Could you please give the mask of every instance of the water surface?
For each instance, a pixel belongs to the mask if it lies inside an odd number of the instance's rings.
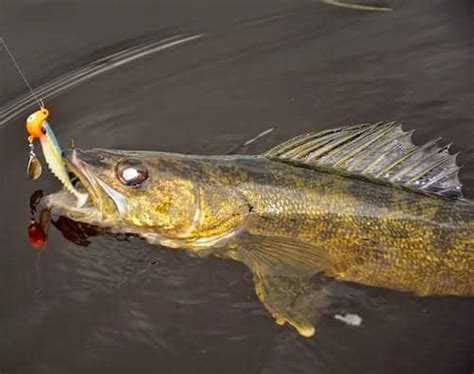
[[[381,13],[351,11],[311,1],[210,2],[89,2],[7,1],[0,3],[0,29],[35,86],[50,89],[51,122],[64,146],[73,138],[78,146],[169,151],[206,154],[224,153],[271,126],[275,131],[245,151],[255,154],[300,133],[356,123],[389,120],[404,121],[406,129],[416,129],[416,142],[441,136],[459,152],[466,195],[474,197],[474,89],[473,4],[469,1],[384,1],[395,10]],[[183,373],[473,373],[474,302],[467,298],[420,298],[392,291],[334,282],[327,285],[333,296],[313,338],[305,340],[288,327],[278,327],[255,296],[250,272],[241,264],[210,258],[190,258],[183,252],[163,249],[138,239],[120,241],[108,236],[91,237],[87,248],[73,244],[52,228],[47,248],[37,254],[27,244],[26,227],[29,222],[28,196],[38,187],[50,193],[60,186],[47,172],[38,183],[26,180],[27,147],[23,121],[35,104],[20,101],[25,89],[3,53],[0,57],[0,116],[12,115],[0,128],[1,202],[0,323],[0,373],[125,373],[134,372]],[[115,62],[103,58],[145,45],[154,47],[198,35],[195,39],[153,51],[89,77],[91,72]],[[333,317],[345,313],[356,313],[364,319],[360,327],[350,327]],[[82,71],[88,79],[79,82],[72,75]]]

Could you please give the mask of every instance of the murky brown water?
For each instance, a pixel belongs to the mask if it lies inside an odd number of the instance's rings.
[[[35,86],[49,87],[52,93],[47,103],[52,112],[51,122],[64,146],[73,138],[79,147],[102,147],[212,154],[222,153],[271,126],[277,127],[273,133],[252,146],[249,152],[262,152],[278,142],[303,132],[359,122],[398,120],[417,130],[416,141],[441,136],[461,153],[462,177],[467,195],[474,198],[474,86],[473,3],[469,1],[384,1],[395,9],[389,13],[356,12],[311,1],[207,2],[81,2],[23,1],[9,0],[0,3],[0,29]],[[0,329],[0,373],[118,373],[141,372],[178,373],[472,373],[474,369],[474,300],[466,298],[420,298],[395,292],[334,282],[328,285],[333,297],[313,339],[300,338],[293,330],[277,326],[255,297],[250,274],[242,265],[213,258],[199,259],[151,245],[141,240],[120,241],[108,236],[91,237],[89,247],[77,246],[52,229],[47,247],[37,254],[27,244],[26,227],[29,222],[28,196],[39,187],[50,193],[60,186],[48,173],[37,183],[26,180],[27,145],[23,122],[30,110],[18,101],[25,89],[5,55],[0,53],[0,117],[6,119],[8,104],[15,101],[16,107],[7,113],[13,117],[0,127],[1,194]],[[121,64],[74,85],[61,79],[91,62],[145,42],[162,45],[196,35],[201,37],[158,50]],[[333,318],[336,313],[356,313],[364,319],[361,327],[351,327]]]

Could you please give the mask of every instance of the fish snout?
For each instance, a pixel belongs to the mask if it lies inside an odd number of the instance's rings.
[[[83,150],[76,148],[72,149],[67,149],[63,150],[63,158],[72,164],[76,166],[79,164],[85,165],[90,167],[99,168],[103,168],[109,165],[104,161],[104,157],[98,151],[92,150]]]

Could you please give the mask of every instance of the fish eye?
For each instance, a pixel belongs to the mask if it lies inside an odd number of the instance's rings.
[[[116,173],[117,177],[121,183],[127,186],[131,186],[136,187],[143,183],[148,177],[148,171],[144,164],[137,160],[131,159],[120,161],[116,166]]]
[[[27,122],[31,122],[35,120],[36,116],[36,114],[34,113],[32,114],[27,118]]]

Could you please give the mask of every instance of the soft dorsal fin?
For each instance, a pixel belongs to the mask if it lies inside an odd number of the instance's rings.
[[[373,124],[365,124],[344,127],[303,135],[292,139],[275,147],[266,153],[265,157],[326,169],[331,169],[346,175],[361,176],[372,180],[404,187],[420,192],[436,194],[451,198],[462,198],[462,185],[458,178],[459,168],[456,162],[456,155],[449,154],[449,145],[442,147],[437,145],[440,139],[436,139],[421,146],[415,146],[411,139],[412,132],[404,132],[400,124],[395,122],[382,122]]]

